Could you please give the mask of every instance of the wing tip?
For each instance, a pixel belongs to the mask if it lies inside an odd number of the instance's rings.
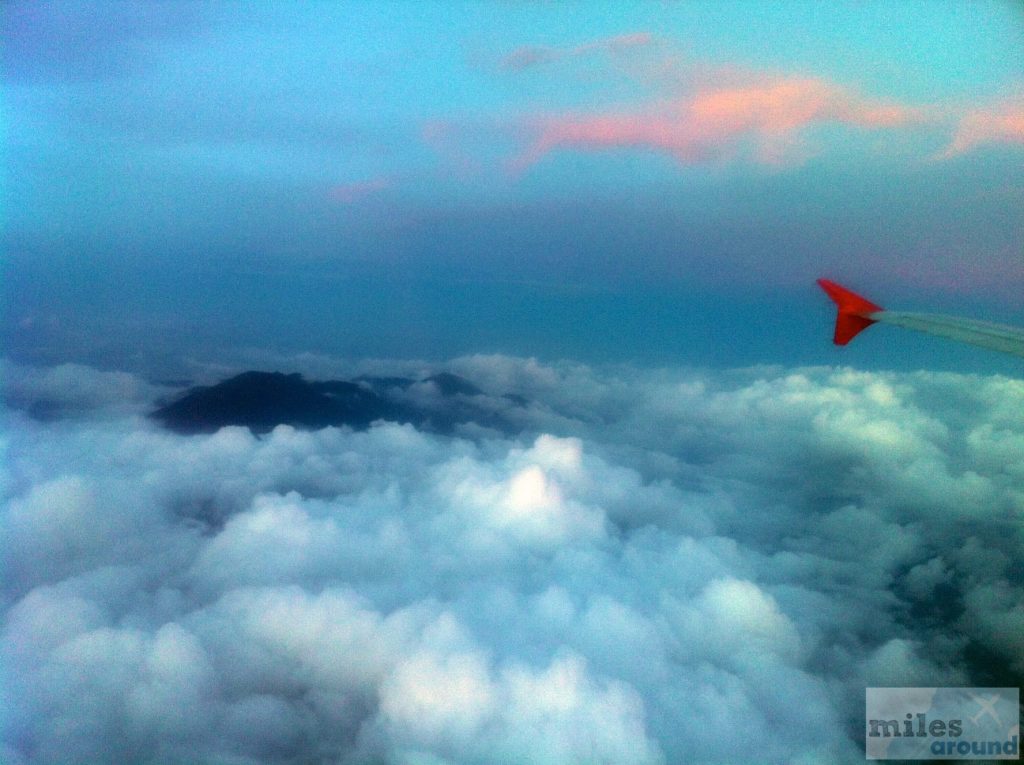
[[[869,315],[884,310],[883,308],[841,285],[833,281],[820,277],[816,282],[837,306],[837,314],[833,338],[834,345],[846,345],[859,333],[875,322]]]

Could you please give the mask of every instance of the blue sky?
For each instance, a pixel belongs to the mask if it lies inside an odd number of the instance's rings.
[[[1024,11],[1015,3],[620,3],[397,3],[190,4],[14,3],[4,7],[5,332],[11,352],[26,360],[78,359],[106,365],[157,366],[186,353],[215,354],[243,346],[349,355],[449,357],[470,351],[683,364],[834,363],[1013,369],[1013,363],[912,338],[849,349],[839,358],[828,343],[828,306],[812,284],[821,275],[849,282],[886,306],[955,312],[1020,324],[1024,278],[1024,56]]]

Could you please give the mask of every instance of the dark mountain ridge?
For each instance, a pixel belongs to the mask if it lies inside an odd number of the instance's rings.
[[[352,380],[309,381],[297,373],[248,371],[214,385],[191,388],[178,398],[154,411],[150,416],[169,429],[182,433],[212,432],[227,425],[247,426],[257,433],[267,432],[282,423],[309,430],[341,425],[363,430],[376,420],[406,423],[448,433],[460,423],[474,421],[503,430],[508,430],[508,422],[494,411],[494,406],[477,406],[472,399],[486,396],[483,391],[468,380],[447,372],[436,374],[418,381],[407,378],[381,378],[363,377]],[[429,383],[428,395],[410,395],[410,388]],[[500,401],[520,407],[519,398],[498,397]]]

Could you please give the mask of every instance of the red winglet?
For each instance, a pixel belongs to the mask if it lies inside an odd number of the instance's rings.
[[[866,315],[884,310],[884,309],[851,291],[827,279],[818,279],[817,282],[828,295],[837,304],[838,309],[833,342],[837,345],[845,345],[864,329],[876,322]]]

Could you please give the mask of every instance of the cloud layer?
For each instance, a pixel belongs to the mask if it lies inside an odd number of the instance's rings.
[[[1024,513],[1024,385],[1015,379],[948,374],[874,374],[845,369],[758,369],[708,373],[680,370],[602,369],[493,356],[457,359],[446,366],[482,387],[481,402],[517,412],[525,431],[515,439],[480,426],[447,438],[384,422],[364,432],[278,428],[261,439],[238,427],[186,438],[157,428],[123,390],[154,391],[127,374],[4,369],[19,393],[4,412],[2,665],[5,669],[4,762],[469,763],[858,762],[864,685],[1020,684],[1024,646],[1021,518]],[[64,416],[40,420],[27,414],[31,390],[42,390]],[[337,371],[407,374],[411,365],[378,363]]]

